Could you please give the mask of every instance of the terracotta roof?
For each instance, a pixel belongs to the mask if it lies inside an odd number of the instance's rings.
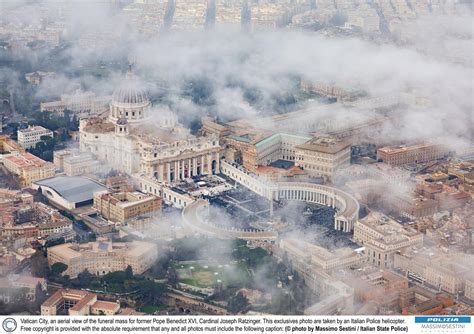
[[[101,301],[97,301],[90,307],[105,310],[109,310],[114,311],[119,309],[120,307],[120,305],[119,304],[115,302]]]
[[[258,166],[257,170],[257,174],[278,174],[283,175],[290,176],[298,174],[302,175],[306,173],[297,166],[293,166],[287,169],[278,168],[269,166]]]
[[[70,309],[70,310],[77,311],[81,310],[90,303],[92,299],[97,298],[97,296],[96,295],[92,293],[86,292],[86,295],[76,304],[71,308]]]
[[[30,153],[26,152],[27,153],[20,153],[16,155],[14,155],[8,156],[3,158],[11,162],[20,168],[42,167],[45,166],[53,166],[53,164],[49,162],[47,162],[34,155]]]
[[[61,290],[58,290],[45,301],[42,305],[43,306],[47,307],[51,307],[56,304],[62,298],[62,294]]]
[[[89,292],[80,290],[72,289],[62,289],[57,291],[46,300],[42,305],[43,306],[50,307],[55,305],[62,299],[69,299],[80,300],[72,309],[76,310],[82,308],[81,303],[85,300],[90,301],[91,297],[95,297],[95,295]],[[78,306],[78,308],[75,307]]]

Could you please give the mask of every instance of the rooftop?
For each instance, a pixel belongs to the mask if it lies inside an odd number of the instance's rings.
[[[119,304],[115,302],[101,301],[98,300],[90,307],[103,310],[109,310],[113,311],[117,310],[120,306]]]
[[[308,150],[312,151],[316,151],[326,153],[334,154],[350,146],[350,143],[343,140],[340,140],[334,137],[328,136],[320,136],[314,138],[303,144],[296,147],[298,149]]]
[[[389,154],[401,153],[402,152],[415,150],[428,148],[431,147],[441,146],[441,144],[437,143],[422,143],[418,144],[409,146],[403,145],[393,146],[389,146],[378,149],[378,151],[383,152]]]
[[[23,129],[19,129],[18,132],[20,133],[24,133],[39,132],[43,132],[47,131],[48,132],[52,132],[52,131],[41,126],[30,126],[27,128]]]
[[[72,258],[79,257],[87,253],[94,253],[105,252],[113,254],[114,253],[122,253],[128,256],[137,256],[137,257],[155,250],[155,244],[147,242],[139,241],[125,242],[127,243],[120,242],[114,243],[110,241],[105,241],[90,242],[85,244],[74,244],[70,243],[54,246],[49,249],[57,254],[61,254],[65,258]]]
[[[45,279],[43,278],[27,276],[19,276],[17,280],[14,282],[17,284],[33,287],[36,287],[38,283],[39,284],[43,284],[45,281]]]
[[[38,186],[45,186],[50,188],[57,192],[60,196],[64,197],[67,201],[76,203],[81,202],[92,199],[95,191],[107,190],[105,186],[97,182],[87,178],[78,176],[58,176],[38,181],[34,183]]]
[[[24,152],[26,153],[18,153],[7,156],[2,159],[7,160],[15,165],[19,168],[27,169],[29,168],[40,167],[49,166],[47,165],[53,166],[53,164],[49,162],[45,161],[38,157],[28,152]]]
[[[50,307],[54,306],[63,299],[79,300],[83,300],[85,298],[91,296],[89,295],[95,296],[92,293],[85,291],[73,289],[61,289],[57,291],[46,300],[41,306]],[[75,305],[76,307],[79,303]]]
[[[288,169],[294,166],[294,161],[284,160],[280,159],[270,163],[268,166],[277,168]]]

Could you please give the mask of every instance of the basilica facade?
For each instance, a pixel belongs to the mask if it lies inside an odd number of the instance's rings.
[[[96,155],[99,160],[111,167],[130,174],[139,174],[154,178],[159,181],[170,183],[203,174],[213,174],[219,171],[219,161],[221,149],[218,137],[214,135],[202,136],[194,136],[178,122],[176,116],[168,109],[153,108],[148,92],[130,69],[121,85],[114,92],[109,112],[102,116],[83,119],[80,122],[80,150],[84,152],[90,152]]]

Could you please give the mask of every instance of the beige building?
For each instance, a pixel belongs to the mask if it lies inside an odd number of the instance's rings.
[[[73,278],[85,270],[96,275],[103,275],[111,272],[124,270],[130,265],[134,274],[140,274],[150,268],[157,258],[157,246],[153,243],[139,241],[135,241],[124,243],[116,243],[106,240],[97,240],[99,241],[82,244],[74,244],[68,243],[48,248],[48,261],[49,265],[60,262],[66,264],[69,268],[62,274],[67,275]]]
[[[303,144],[295,147],[296,157],[295,164],[303,169],[311,176],[318,177],[325,177],[331,180],[338,169],[346,167],[350,165],[351,153],[350,143],[328,136],[320,136],[314,138]]]
[[[55,168],[53,164],[45,161],[28,152],[24,153],[13,152],[13,153],[0,156],[0,163],[2,163],[7,170],[17,176],[22,187],[30,186],[33,182],[55,176]]]
[[[436,143],[424,143],[422,144],[407,146],[396,146],[384,147],[377,150],[377,160],[380,160],[392,166],[401,166],[412,163],[422,163],[443,158],[447,156],[450,152],[450,151],[445,145]]]
[[[162,201],[160,197],[139,192],[126,192],[112,193],[109,191],[103,191],[94,193],[94,208],[105,218],[111,221],[123,224],[139,216],[147,216],[147,217],[159,214],[162,205]]]
[[[365,246],[368,257],[368,261],[373,265],[382,268],[392,268],[394,253],[410,246],[421,246],[423,242],[423,234],[409,227],[403,227],[401,224],[379,212],[371,212],[368,216],[356,222],[354,228],[354,240],[359,243]]]
[[[23,147],[22,147],[8,136],[4,135],[0,135],[0,158],[4,155],[15,152],[23,152],[25,151]]]
[[[86,174],[92,174],[100,172],[103,168],[101,164],[92,153],[86,152],[81,152],[70,150],[63,150],[59,151],[54,151],[54,158],[53,162],[58,170],[62,170],[68,176],[74,176]]]
[[[24,288],[27,289],[27,298],[32,301],[34,301],[36,297],[36,289],[38,285],[40,286],[42,290],[46,291],[47,289],[47,283],[45,279],[43,278],[27,276],[20,276],[13,282],[13,286],[20,288]]]
[[[26,149],[35,147],[37,143],[41,142],[41,137],[46,136],[53,137],[53,132],[50,130],[40,126],[30,126],[25,129],[19,129],[17,132],[18,142],[22,147]]]
[[[314,315],[329,314],[333,314],[342,310],[350,314],[353,312],[354,289],[335,277],[331,276],[332,272],[340,269],[360,266],[365,260],[365,256],[348,248],[339,249],[335,251],[331,251],[299,239],[285,239],[280,241],[280,248],[278,252],[286,253],[291,261],[292,268],[299,273],[304,280],[306,285],[313,291],[318,294],[321,300],[315,304],[305,309],[304,313]]]
[[[474,277],[472,276],[470,276],[466,278],[465,285],[465,292],[464,290],[465,297],[469,299],[474,301]]]
[[[115,315],[120,309],[120,304],[115,302],[101,301],[97,299],[97,295],[87,291],[72,289],[60,289],[48,298],[41,306],[41,315],[46,316],[61,315],[65,314],[73,316],[82,315]]]
[[[312,81],[302,80],[301,84],[301,88],[306,91],[316,93],[330,97],[336,98],[339,100],[353,100],[364,94],[361,90],[354,89],[348,86],[336,83],[332,83],[320,81]]]
[[[466,279],[470,269],[470,258],[464,259],[462,254],[456,253],[449,254],[441,252],[437,249],[426,249],[412,248],[394,255],[394,267],[409,274],[409,277],[414,277],[435,288],[453,294],[463,293],[465,288]]]
[[[293,258],[306,259],[306,264],[310,263],[316,267],[326,272],[328,272],[343,268],[347,268],[359,265],[366,261],[366,257],[349,248],[340,248],[335,250],[331,250],[297,239],[285,239],[280,241],[280,248],[288,254],[289,258]]]

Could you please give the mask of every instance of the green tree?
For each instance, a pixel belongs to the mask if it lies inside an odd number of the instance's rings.
[[[84,287],[88,286],[91,281],[93,277],[93,276],[86,268],[85,270],[78,274],[77,280],[80,287]]]
[[[138,292],[137,293],[138,300],[144,305],[160,305],[162,297],[166,291],[165,285],[151,281],[145,280],[147,281],[137,283]]]
[[[133,271],[131,266],[129,265],[128,265],[125,271],[125,278],[128,279],[132,279],[134,275],[133,276]]]
[[[31,263],[31,271],[32,275],[37,277],[41,277],[43,278],[47,276],[48,272],[48,263],[47,259],[42,252],[38,250],[32,255],[30,259]]]
[[[175,287],[177,286],[179,282],[179,278],[177,273],[175,269],[172,267],[171,266],[168,270],[167,275],[168,282],[171,286]]]
[[[155,278],[165,278],[167,274],[169,266],[170,266],[170,258],[169,254],[166,254],[154,263],[150,270],[151,275]]]
[[[60,276],[63,272],[67,270],[68,266],[65,264],[61,262],[55,262],[51,267],[51,273],[55,276]]]
[[[106,274],[103,278],[103,282],[104,281],[109,284],[123,284],[127,278],[126,272],[124,271],[114,271],[116,272],[111,272]]]
[[[249,305],[248,300],[240,291],[238,294],[230,298],[228,302],[227,309],[230,313],[235,314],[241,313],[246,311]]]

